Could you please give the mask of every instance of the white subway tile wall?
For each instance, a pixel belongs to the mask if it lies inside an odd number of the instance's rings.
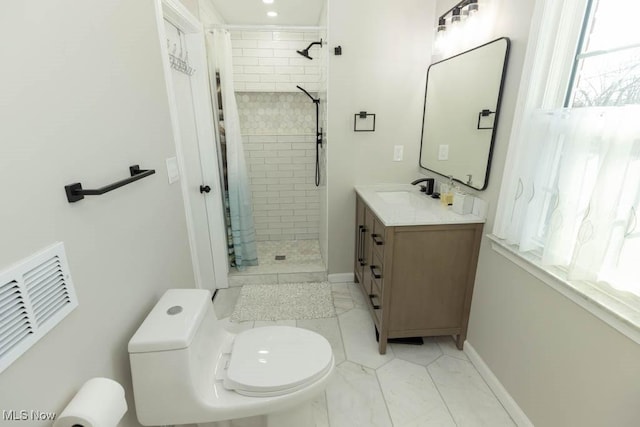
[[[254,220],[257,241],[319,239],[319,202],[318,191],[315,185],[315,106],[304,94],[260,93],[243,93],[236,96],[237,100],[253,203]]]
[[[231,32],[233,50],[234,82],[252,194],[256,240],[262,241],[319,239],[320,203],[318,190],[315,186],[315,136],[316,128],[315,105],[307,96],[296,88],[298,84],[316,96],[326,80],[322,66],[324,56],[317,45],[310,50],[311,61],[295,52],[320,39],[318,31],[305,32],[272,31]]]
[[[318,51],[321,47],[317,45],[311,48],[310,56],[316,60],[310,60],[300,55],[295,51],[305,49],[312,41],[319,41],[320,37],[318,31],[293,32],[275,31],[231,31],[234,72],[234,83],[236,92],[292,92],[297,90],[296,85],[300,85],[310,92],[316,92],[320,90],[321,70],[322,61],[318,59],[320,55]]]

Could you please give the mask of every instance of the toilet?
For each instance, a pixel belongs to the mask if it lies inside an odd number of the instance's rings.
[[[332,349],[327,340],[319,334],[303,329],[285,326],[273,326],[251,329],[235,334],[230,322],[218,320],[214,312],[210,291],[199,289],[169,289],[161,298],[132,337],[128,345],[137,418],[142,425],[164,425],[195,424],[211,426],[230,426],[230,420],[259,416],[263,426],[313,426],[311,401],[323,392],[335,367]]]

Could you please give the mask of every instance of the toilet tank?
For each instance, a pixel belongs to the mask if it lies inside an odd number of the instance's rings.
[[[183,420],[189,419],[202,397],[202,388],[207,383],[212,384],[213,378],[214,360],[202,357],[202,353],[212,351],[214,347],[216,320],[209,291],[198,289],[169,289],[161,298],[142,323],[129,342],[128,346],[132,375],[136,413],[141,424],[148,425],[183,424]]]
[[[129,353],[142,353],[182,349],[190,345],[211,303],[211,292],[201,289],[168,289],[147,316],[129,342],[128,347]]]

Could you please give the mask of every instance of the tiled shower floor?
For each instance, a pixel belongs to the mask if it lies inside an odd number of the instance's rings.
[[[265,241],[257,242],[257,247],[259,262],[262,265],[281,265],[322,263],[320,249],[318,240],[285,240],[281,241]],[[285,260],[277,260],[276,256],[285,256]]]
[[[361,291],[355,283],[333,283],[332,288],[333,300],[337,316],[323,319],[233,322],[238,331],[276,324],[294,326],[312,330],[324,336],[331,344],[336,362],[336,370],[325,392],[313,402],[315,424],[301,427],[370,427],[515,426],[513,421],[463,351],[458,351],[451,337],[426,338],[423,346],[390,343],[386,355],[378,354],[373,324]],[[232,314],[241,288],[220,289],[214,300],[214,309],[219,318],[224,319]],[[258,425],[255,419],[242,419],[232,423],[232,427],[246,427]]]
[[[322,259],[318,240],[283,240],[281,241],[267,241],[257,242],[258,259],[259,265],[247,268],[243,271],[232,270],[229,275],[229,286],[239,286],[247,284],[266,284],[325,281],[327,277],[326,270]],[[276,259],[276,255],[280,258],[284,255],[284,259]]]

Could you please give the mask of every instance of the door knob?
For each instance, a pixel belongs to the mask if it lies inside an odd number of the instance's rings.
[[[199,191],[201,192],[199,193],[209,193],[211,190],[210,186],[206,185],[200,185]]]

